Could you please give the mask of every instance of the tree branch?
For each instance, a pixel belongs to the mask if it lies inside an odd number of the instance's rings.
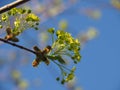
[[[18,0],[16,1],[15,1],[0,8],[0,14],[5,12],[11,9],[24,3],[29,1],[31,0]]]
[[[11,45],[19,48],[25,50],[34,54],[36,54],[36,52],[32,50],[22,46],[11,42],[2,38],[0,38],[0,42],[1,40],[3,42]]]

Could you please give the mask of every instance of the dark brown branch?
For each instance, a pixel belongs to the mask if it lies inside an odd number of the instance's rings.
[[[16,1],[15,1],[0,8],[0,14],[5,12],[11,9],[24,3],[29,1],[31,0],[18,0]]]
[[[0,42],[1,40],[3,42],[11,45],[19,48],[25,50],[34,54],[36,54],[36,52],[32,50],[22,46],[11,42],[2,38],[0,38]]]

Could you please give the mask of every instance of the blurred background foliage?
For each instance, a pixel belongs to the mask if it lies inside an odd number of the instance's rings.
[[[28,30],[24,31],[22,35],[19,36],[20,40],[21,41],[17,43],[24,46],[25,46],[31,49],[32,49],[32,46],[37,45],[41,48],[43,48],[47,45],[51,44],[50,36],[47,32],[47,29],[51,27],[69,32],[76,38],[78,38],[81,44],[81,48],[83,52],[85,46],[86,48],[89,41],[92,43],[91,39],[92,41],[95,37],[97,39],[101,33],[99,29],[95,23],[99,22],[104,16],[104,9],[115,10],[119,13],[120,7],[120,0],[31,0],[31,1],[23,5],[19,6],[20,7],[28,8],[30,9],[36,14],[40,17],[40,23],[39,28],[41,29],[37,31],[33,30]],[[59,75],[59,70],[52,63],[50,66],[46,66],[43,64],[36,68],[33,68],[31,64],[34,57],[31,53],[16,48],[1,42],[0,43],[0,90],[37,90],[41,89],[42,90],[47,90],[51,89],[56,90],[54,89],[61,90],[92,90],[90,89],[84,89],[85,87],[81,85],[82,81],[78,82],[79,78],[79,74],[83,72],[79,72],[81,62],[78,66],[76,74],[77,74],[76,78],[64,86],[55,81],[53,77],[57,77],[55,76]],[[0,6],[2,6],[11,2],[15,0],[0,0]],[[6,31],[2,30],[0,32],[0,37],[4,36],[5,32]],[[82,61],[84,60],[83,58]]]

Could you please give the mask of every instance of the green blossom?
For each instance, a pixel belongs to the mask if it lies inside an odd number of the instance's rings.
[[[20,25],[20,20],[18,20],[14,21],[15,28],[16,26],[18,28]]]
[[[38,17],[34,14],[31,13],[27,15],[26,20],[27,21],[34,21],[32,22],[36,21],[39,21],[39,17]]]
[[[0,16],[1,17],[0,28],[6,28],[4,29],[8,28],[5,26],[11,27],[11,31],[12,29],[11,34],[14,34],[12,35],[16,36],[20,35],[23,31],[28,29],[31,28],[36,29],[34,30],[39,30],[38,26],[39,24],[39,19],[40,21],[39,17],[32,13],[31,10],[27,9],[18,8],[14,8],[10,10],[9,11],[2,14]],[[12,18],[12,22],[11,20]]]
[[[8,10],[8,15],[13,16],[19,14],[25,14],[27,10],[26,9],[18,8],[15,8],[11,9],[9,12]]]
[[[9,12],[8,10],[8,15],[15,16],[13,15],[17,14],[17,8],[15,8],[11,9]]]
[[[0,29],[3,28],[2,24],[1,26],[0,24]]]
[[[61,84],[65,84],[63,83],[68,82],[73,79],[75,75],[74,74],[74,73],[76,69],[76,67],[71,68],[73,69],[69,69],[65,66],[66,62],[66,59],[65,61],[64,56],[66,56],[70,58],[71,58],[71,61],[72,59],[74,63],[78,63],[79,62],[81,58],[80,51],[80,41],[79,43],[78,39],[73,38],[70,33],[64,31],[58,30],[56,31],[55,35],[56,33],[56,39],[54,39],[54,41],[52,45],[52,49],[50,53],[49,54],[48,58],[52,60],[50,61],[52,61],[60,68],[62,77],[61,82]],[[54,33],[52,33],[52,29],[49,29],[48,33],[49,32],[51,34],[55,34]],[[61,80],[60,79],[60,77],[56,78],[57,81]]]
[[[48,31],[49,33],[54,34],[55,28],[49,28]]]
[[[2,14],[2,19],[1,17],[2,21],[4,21],[8,20],[8,15],[6,14]]]
[[[68,26],[68,25],[67,21],[63,20],[59,22],[59,28],[63,30],[66,30]]]
[[[68,55],[72,57],[70,58],[74,58],[74,60],[80,61],[80,52],[79,54],[80,48],[80,41],[79,43],[78,39],[74,39],[71,35],[70,33],[59,30],[56,32],[56,34],[57,38],[54,43],[52,47],[54,51],[54,54],[62,54],[63,55],[67,53],[70,54]]]
[[[71,74],[68,74],[67,78],[64,80],[67,82],[73,79],[74,78],[74,74],[73,73],[69,73]]]

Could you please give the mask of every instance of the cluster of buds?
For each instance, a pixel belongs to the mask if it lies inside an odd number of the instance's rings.
[[[48,64],[50,63],[47,57],[47,55],[50,51],[52,49],[51,46],[48,46],[45,48],[44,49],[42,52],[41,49],[40,49],[36,46],[33,47],[33,48],[36,53],[36,58],[35,59],[32,63],[33,68],[34,67],[37,67],[41,61],[45,62],[46,65],[50,65]]]
[[[9,27],[7,28],[6,29],[7,36],[6,34],[5,39],[8,40],[15,42],[18,42],[19,40],[16,36],[16,34],[12,33],[12,29]]]
[[[80,62],[81,57],[80,52],[80,41],[79,43],[78,39],[73,38],[70,33],[66,32],[62,30],[58,30],[55,32],[54,28],[50,28],[49,30],[48,28],[48,32],[52,35],[52,42],[53,40],[52,46],[52,50],[49,55],[50,56],[46,56],[52,61],[60,68],[62,77],[57,77],[56,80],[61,82],[61,84],[63,84],[70,81],[75,77],[74,72],[75,74],[76,67],[72,66],[74,67],[71,69],[70,69],[65,66],[67,64],[65,58],[64,60],[64,56],[66,56],[72,59],[72,60],[76,65],[79,61]],[[54,35],[56,35],[56,38],[54,38]]]

